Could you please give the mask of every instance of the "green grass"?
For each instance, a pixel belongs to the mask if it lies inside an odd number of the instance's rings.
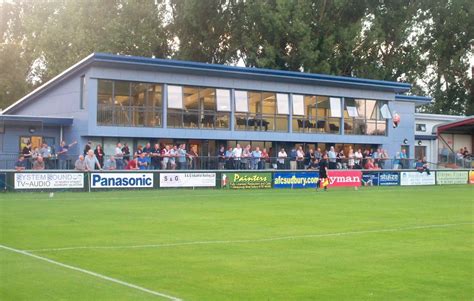
[[[166,244],[179,244],[156,247],[30,251],[34,254],[187,300],[472,300],[474,296],[474,235],[474,185],[447,186],[341,189],[316,193],[312,190],[268,190],[262,191],[185,190],[125,191],[86,193],[56,193],[52,199],[45,193],[16,193],[0,194],[0,244],[20,250],[31,250],[91,246],[124,246]],[[0,248],[0,300],[158,300],[162,298],[30,257]],[[268,238],[325,234],[346,233],[341,235],[318,236],[261,241]],[[181,244],[179,243],[221,241],[220,243]],[[446,225],[427,228],[416,228],[425,225]]]

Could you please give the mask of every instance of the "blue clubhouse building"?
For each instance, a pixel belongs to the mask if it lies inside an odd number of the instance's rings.
[[[172,60],[94,53],[74,65],[4,110],[0,115],[0,154],[18,154],[26,141],[31,141],[34,146],[45,142],[56,147],[61,140],[78,141],[78,145],[71,148],[70,154],[80,154],[87,141],[103,145],[106,155],[111,154],[117,142],[127,143],[133,149],[148,142],[165,144],[180,143],[197,146],[200,156],[214,156],[219,145],[232,146],[236,144],[258,146],[273,150],[274,157],[280,147],[290,148],[296,144],[309,147],[326,149],[333,144],[337,148],[385,148],[391,156],[404,147],[410,157],[414,155],[415,135],[414,130],[415,106],[429,103],[431,98],[406,95],[412,85],[405,83],[254,68],[248,68]],[[392,127],[392,118],[397,115],[401,118],[398,128]]]

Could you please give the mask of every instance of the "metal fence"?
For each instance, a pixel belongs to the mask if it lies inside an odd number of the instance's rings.
[[[213,156],[202,156],[198,157],[186,157],[185,162],[179,162],[184,160],[177,157],[159,157],[155,159],[150,159],[148,163],[147,169],[154,170],[171,170],[175,169],[190,170],[272,170],[276,169],[289,170],[303,170],[312,168],[308,160],[298,160],[290,158],[284,158],[272,157],[263,159],[261,158],[243,157],[239,159],[233,158],[225,158]],[[375,168],[368,169],[415,169],[416,159],[378,159],[364,158],[360,160],[348,159],[341,159],[329,160],[329,169],[366,169],[368,160],[371,159]],[[73,170],[78,156],[76,155],[70,155],[60,158],[53,156],[44,159],[46,170]],[[18,159],[18,154],[0,154],[0,169],[9,170],[15,169],[15,163]],[[428,162],[430,168],[435,169],[454,168],[446,163],[438,164]],[[456,166],[467,168],[471,168],[471,161],[466,160],[462,161],[455,161]],[[26,160],[27,169],[31,169],[33,164],[33,159]],[[111,156],[106,156],[102,162],[100,162],[102,167]],[[126,159],[123,166],[126,166]]]

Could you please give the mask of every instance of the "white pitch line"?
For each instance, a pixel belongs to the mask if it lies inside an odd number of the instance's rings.
[[[225,240],[201,241],[196,241],[172,243],[150,244],[138,245],[106,246],[80,246],[72,247],[50,248],[31,250],[26,250],[29,252],[38,252],[61,251],[73,250],[90,249],[128,249],[153,248],[195,245],[222,244],[245,243],[264,242],[284,240],[291,240],[309,238],[332,237],[374,233],[395,232],[414,230],[437,228],[443,228],[464,225],[473,225],[474,222],[469,222],[465,223],[437,224],[395,228],[383,229],[367,230],[331,233],[298,235],[292,236],[285,236],[265,238],[255,239]]]
[[[33,254],[29,253],[28,251],[12,248],[4,245],[0,245],[0,248],[27,256],[32,257],[39,260],[45,261],[49,263],[86,274],[108,281],[115,283],[147,293],[153,295],[158,296],[174,301],[182,301],[179,298],[162,293],[155,291],[133,284],[117,279],[87,270],[66,264],[40,256]]]

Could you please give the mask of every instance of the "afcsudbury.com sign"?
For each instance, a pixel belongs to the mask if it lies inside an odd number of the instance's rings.
[[[15,173],[14,178],[14,189],[54,189],[77,188],[84,188],[84,175],[81,173]]]
[[[216,187],[216,173],[160,173],[160,187]]]
[[[153,188],[153,173],[91,173],[91,188]]]
[[[273,183],[273,188],[316,188],[316,184],[319,179],[319,172],[302,172],[298,173],[294,172],[278,172],[274,174]]]

